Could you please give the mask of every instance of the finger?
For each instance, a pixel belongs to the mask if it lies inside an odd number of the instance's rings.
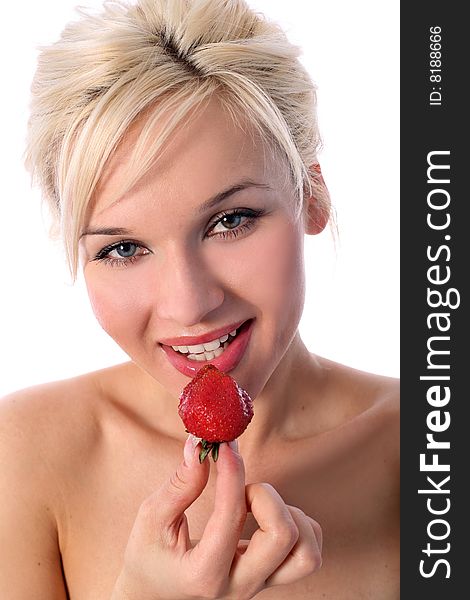
[[[150,543],[159,543],[163,547],[174,547],[184,539],[184,550],[188,549],[190,544],[186,519],[184,512],[201,494],[207,483],[209,472],[209,466],[205,460],[201,465],[198,458],[200,449],[192,435],[185,442],[184,453],[185,457],[171,477],[153,494],[146,499],[140,507],[134,528],[133,533],[145,542]]]
[[[321,554],[323,547],[323,534],[321,526],[319,523],[307,515],[307,517],[309,520],[310,524],[314,531],[318,544],[320,552]]]
[[[288,506],[289,511],[296,524],[299,531],[299,537],[296,543],[284,561],[272,575],[266,580],[266,585],[270,586],[291,583],[312,574],[321,567],[321,549],[322,537],[320,525],[315,521],[303,513],[299,508]]]
[[[299,532],[295,521],[283,500],[273,487],[265,483],[246,485],[247,504],[260,527],[253,535],[245,552],[237,557],[233,572],[234,578],[238,580],[242,586],[249,582],[252,589],[259,589],[264,586],[266,580],[283,562],[298,540]]]
[[[218,461],[216,463],[217,473],[214,504],[213,511],[207,523],[202,536],[199,542],[192,552],[192,560],[199,560],[203,563],[212,565],[211,571],[217,570],[222,578],[227,577],[228,575],[246,517],[245,482],[245,476],[243,460],[236,449],[236,445],[224,443],[220,445]]]

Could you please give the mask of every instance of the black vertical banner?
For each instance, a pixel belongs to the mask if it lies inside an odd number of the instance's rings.
[[[469,38],[468,22],[463,13],[464,3],[450,2],[401,3],[401,220],[402,242],[401,259],[402,277],[401,300],[402,332],[402,390],[401,394],[402,488],[401,599],[458,599],[468,597],[470,508],[470,443],[469,394],[470,364],[469,290],[470,266],[469,188],[470,168],[469,104],[467,97],[469,86]]]

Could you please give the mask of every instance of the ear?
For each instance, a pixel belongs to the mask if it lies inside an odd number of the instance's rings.
[[[304,199],[304,220],[305,234],[314,235],[321,233],[326,226],[329,220],[331,203],[329,193],[322,175],[320,165],[316,163],[310,167],[309,171],[311,175],[312,189],[312,194]]]

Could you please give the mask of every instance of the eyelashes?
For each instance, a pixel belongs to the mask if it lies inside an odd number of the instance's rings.
[[[150,250],[149,250],[137,242],[129,240],[122,240],[109,245],[108,245],[101,249],[93,259],[93,261],[102,262],[112,267],[119,266],[128,266],[134,263],[142,256],[150,254]],[[111,256],[112,251],[118,253],[118,257]],[[139,249],[139,253],[135,252]]]
[[[205,234],[206,238],[234,239],[244,234],[254,227],[258,218],[265,214],[265,211],[258,209],[238,208],[233,210],[220,213],[212,220]],[[127,267],[133,264],[142,257],[152,253],[151,251],[140,243],[134,240],[120,240],[120,241],[107,245],[98,252],[92,260],[113,267],[118,267],[122,266]],[[114,252],[115,256],[111,256]]]
[[[218,236],[224,239],[237,237],[244,232],[252,228],[258,218],[264,214],[264,210],[257,210],[245,208],[239,208],[229,211],[219,213],[209,226],[209,230],[206,234],[207,237],[213,237]]]

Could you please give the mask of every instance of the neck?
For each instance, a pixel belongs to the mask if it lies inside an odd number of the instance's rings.
[[[257,447],[265,444],[271,438],[280,438],[289,437],[296,421],[305,404],[307,395],[312,401],[312,392],[315,388],[314,382],[319,376],[319,368],[316,358],[309,353],[297,332],[290,346],[269,379],[264,388],[254,401],[255,417],[249,427],[243,435],[241,441],[244,446]]]

